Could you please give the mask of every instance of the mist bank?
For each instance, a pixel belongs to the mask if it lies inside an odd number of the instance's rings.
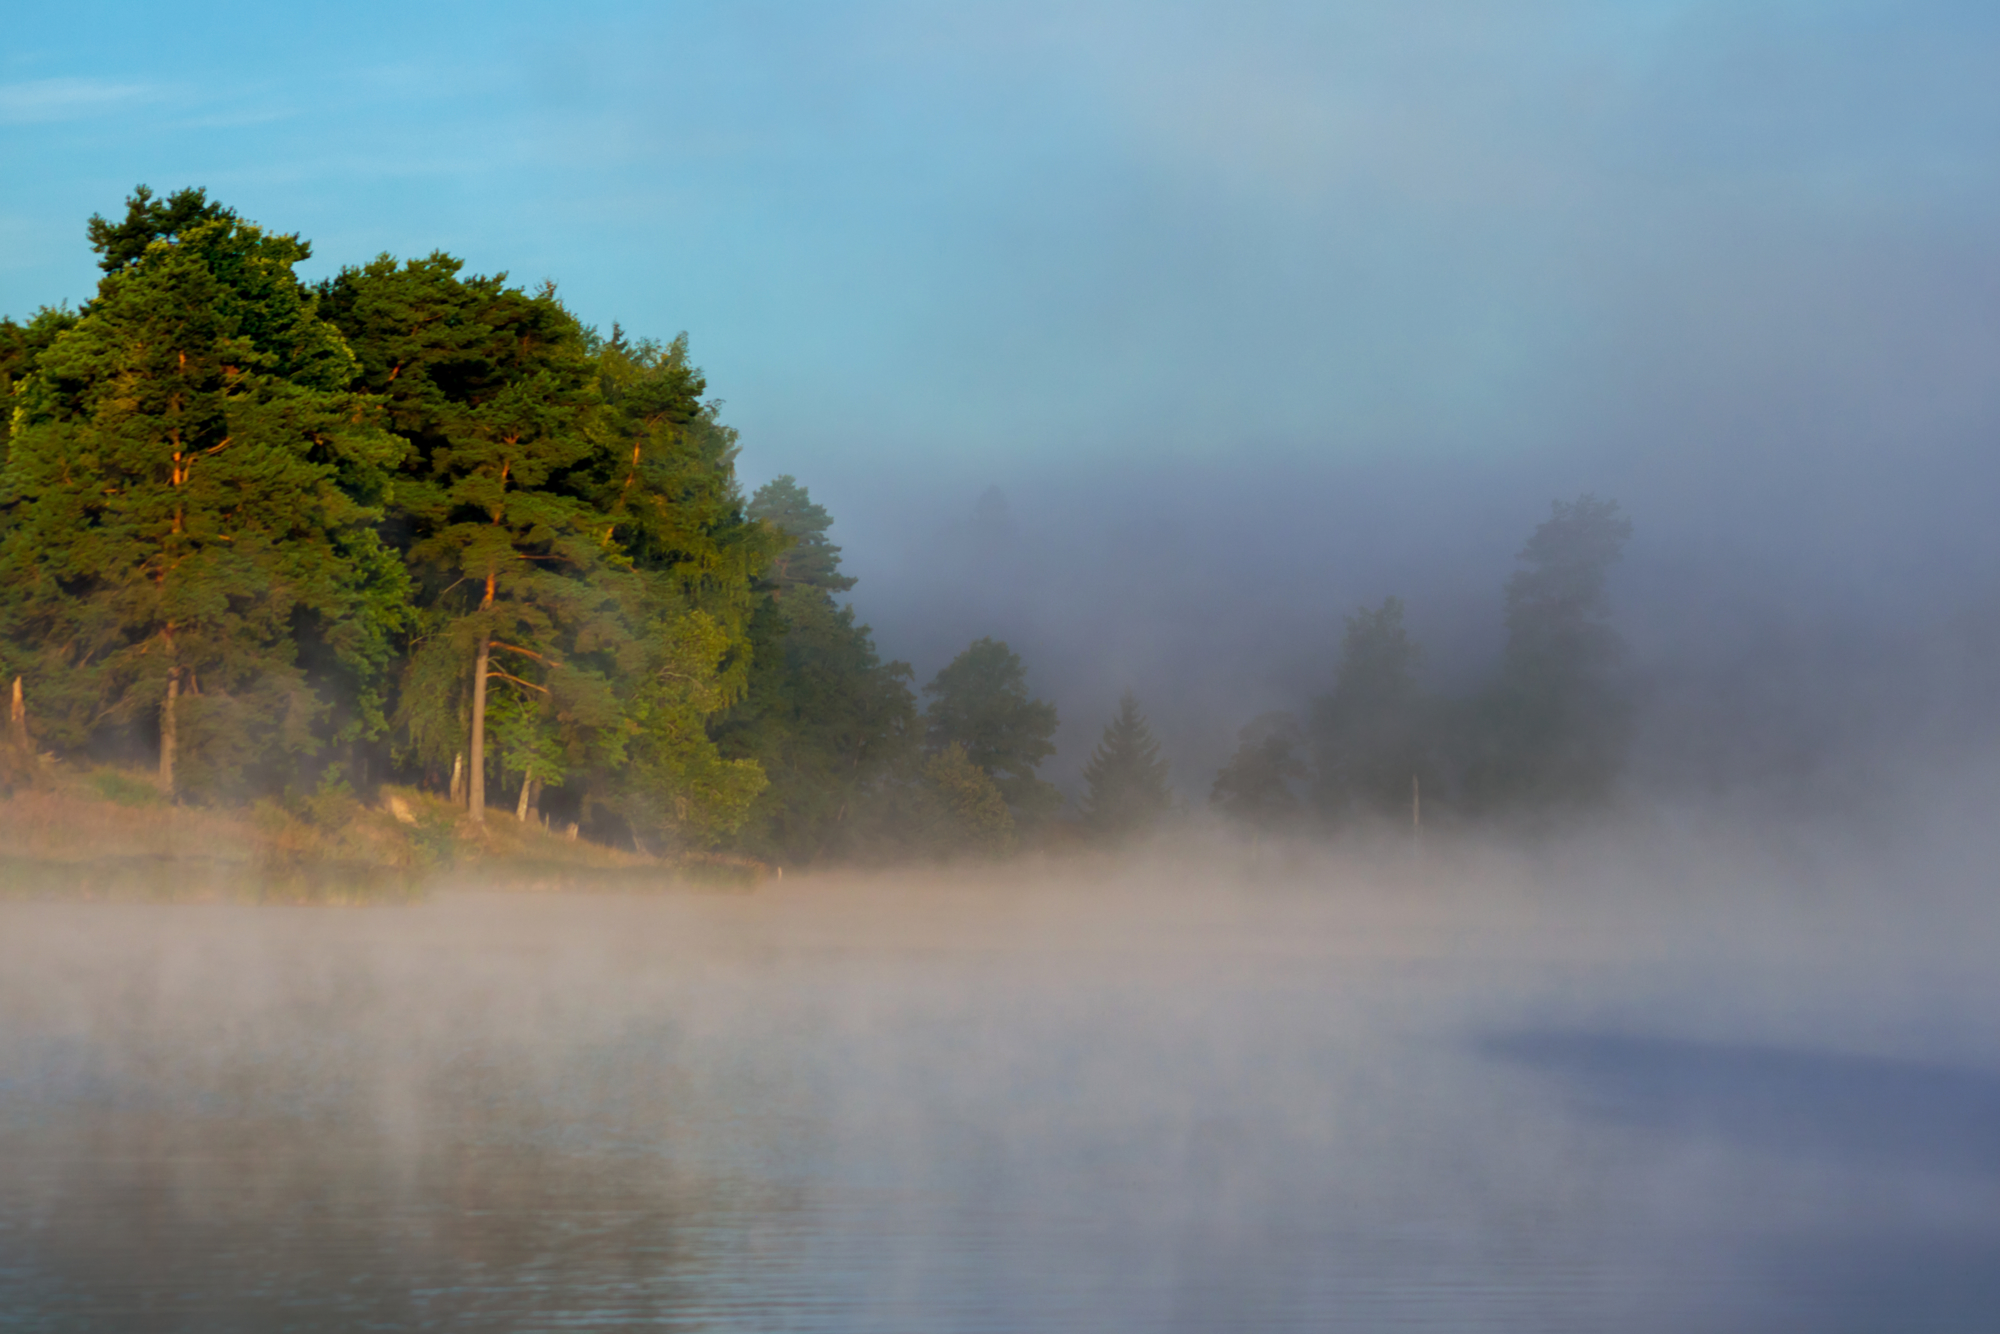
[[[1246,721],[1270,710],[1299,710],[1332,687],[1345,617],[1392,594],[1403,602],[1410,633],[1426,650],[1420,681],[1441,694],[1470,691],[1499,659],[1504,639],[1502,588],[1521,542],[1553,497],[1615,495],[1634,522],[1633,538],[1607,583],[1638,687],[1637,729],[1626,784],[1635,795],[1762,790],[1810,802],[1858,779],[1885,784],[1936,748],[1943,764],[2000,740],[2000,700],[1984,668],[2000,635],[2000,540],[1968,507],[1984,469],[1984,439],[1945,434],[1914,455],[1847,422],[1837,451],[1815,423],[1791,424],[1779,439],[1711,420],[1674,439],[1619,423],[1593,439],[1484,452],[1477,441],[1413,442],[1391,461],[1344,437],[1251,442],[1229,463],[1101,443],[1062,468],[942,461],[935,476],[902,470],[881,485],[857,486],[837,474],[816,482],[860,585],[854,596],[886,652],[928,671],[974,630],[1004,637],[1030,664],[1032,685],[1062,711],[1050,778],[1078,793],[1082,760],[1124,688],[1137,692],[1160,736],[1181,798],[1199,804]]]
[[[1794,822],[1785,833],[1714,813],[1591,827],[1556,840],[1448,839],[1425,847],[1185,840],[1147,852],[926,872],[800,875],[740,896],[445,895],[414,906],[334,913],[0,901],[0,1143],[15,1166],[0,1184],[0,1221],[16,1239],[0,1285],[8,1309],[102,1324],[123,1312],[313,1329],[446,1318],[709,1318],[720,1327],[931,1328],[1206,1328],[1249,1311],[1267,1328],[1325,1328],[1329,1312],[1358,1312],[1356,1327],[1692,1330],[1848,1319],[1945,1330],[1988,1308],[1999,1097],[1988,826],[1909,818],[1890,835]]]

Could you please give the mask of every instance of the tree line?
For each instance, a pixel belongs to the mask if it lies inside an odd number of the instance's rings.
[[[309,243],[256,226],[196,188],[160,197],[141,186],[118,218],[92,217],[87,236],[104,275],[88,303],[0,321],[0,382],[10,408],[0,455],[0,673],[13,684],[15,744],[80,762],[145,759],[173,800],[231,803],[268,795],[290,803],[402,781],[450,795],[477,822],[491,810],[653,850],[726,847],[780,862],[967,850],[997,854],[1056,829],[1063,796],[1036,771],[1054,751],[1055,707],[1030,695],[1021,658],[996,639],[978,639],[918,691],[909,664],[883,660],[850,604],[828,513],[789,475],[743,497],[734,472],[738,448],[682,338],[665,343],[585,327],[547,284],[530,291],[438,251],[418,259],[379,258],[309,285],[295,274]],[[1260,719],[1214,788],[1219,809],[1261,824],[1301,819],[1305,751],[1315,760],[1309,803],[1323,812],[1381,804],[1406,772],[1476,793],[1588,788],[1616,745],[1615,639],[1605,623],[1601,572],[1624,538],[1614,508],[1584,499],[1542,527],[1509,594],[1508,664],[1476,715],[1424,699],[1395,601],[1351,619],[1336,683],[1306,724]],[[1127,695],[1088,765],[1080,826],[1106,837],[1141,832],[1172,810],[1167,768],[1137,702]]]
[[[1605,800],[1622,768],[1631,738],[1634,702],[1622,640],[1612,624],[1607,579],[1632,531],[1616,502],[1586,495],[1555,504],[1518,554],[1521,567],[1505,584],[1505,641],[1498,667],[1487,684],[1461,698],[1436,695],[1419,684],[1424,650],[1406,631],[1403,603],[1395,596],[1348,616],[1330,687],[1302,712],[1266,713],[1241,730],[1237,751],[1215,779],[1210,802],[1227,816],[1257,829],[1288,829],[1421,820],[1424,804],[1455,817],[1573,809]]]

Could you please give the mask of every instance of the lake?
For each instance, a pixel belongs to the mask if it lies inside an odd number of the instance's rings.
[[[1560,855],[1442,849],[1428,861],[1218,852],[929,875],[794,877],[750,894],[590,896],[450,893],[410,907],[320,909],[18,901],[0,904],[0,1326],[10,1329],[294,1330],[630,1327],[731,1331],[1299,1330],[1492,1331],[1987,1330],[2000,1310],[2000,1003],[1991,908],[1951,875],[1882,884],[1889,870],[1728,855],[1640,855],[1602,846]]]

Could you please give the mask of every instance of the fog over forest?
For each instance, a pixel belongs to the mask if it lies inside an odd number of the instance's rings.
[[[2000,522],[2000,9],[1952,0],[1244,0],[791,3],[250,7],[72,4],[10,16],[0,59],[0,1215],[0,1324],[36,1329],[679,1328],[853,1332],[1170,1330],[1962,1334],[2000,1311]]]
[[[1243,721],[1325,690],[1345,614],[1399,595],[1440,690],[1472,681],[1498,650],[1501,583],[1549,500],[1590,492],[1620,499],[1636,530],[1612,589],[1656,710],[1638,768],[1680,778],[1790,772],[1831,745],[1870,745],[1985,708],[1952,673],[1991,621],[1998,553],[1983,511],[1997,430],[1991,131],[2000,112],[1982,61],[1998,39],[1989,16],[1961,4],[1841,7],[1537,4],[1506,20],[1451,5],[1348,5],[1318,13],[1277,4],[1020,7],[931,16],[894,4],[794,13],[782,26],[700,6],[671,17],[612,3],[591,9],[593,40],[554,38],[507,10],[468,30],[435,15],[397,15],[414,63],[384,62],[330,42],[349,78],[313,92],[230,78],[169,79],[220,57],[141,23],[105,34],[94,73],[63,64],[68,18],[35,15],[7,57],[0,110],[34,187],[5,204],[0,306],[15,315],[89,292],[76,224],[136,182],[204,184],[243,214],[312,238],[309,281],[382,251],[414,256],[442,244],[481,271],[553,278],[584,322],[666,338],[683,328],[743,442],[743,489],[794,474],[834,516],[862,620],[924,680],[977,634],[1011,642],[1064,721],[1050,773],[1071,790],[1099,727],[1129,685],[1157,723],[1182,797],[1198,803]],[[396,131],[417,117],[451,143],[507,146],[435,156]],[[281,28],[241,33],[250,53],[283,54],[299,36]],[[989,486],[1005,495],[1010,536],[975,518]],[[672,49],[677,78],[660,80],[648,52]]]

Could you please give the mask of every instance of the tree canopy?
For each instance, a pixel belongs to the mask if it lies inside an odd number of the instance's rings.
[[[1023,661],[1003,642],[984,636],[971,644],[922,688],[931,699],[924,716],[926,748],[934,755],[955,744],[962,747],[969,761],[991,776],[1019,822],[1047,818],[1062,803],[1059,791],[1035,774],[1040,763],[1054,753],[1053,736],[1059,723],[1055,705],[1029,697]]]
[[[1055,752],[1056,705],[1031,696],[1021,656],[991,636],[971,642],[917,694],[909,664],[884,659],[853,605],[831,514],[789,473],[744,498],[735,475],[739,446],[682,334],[665,342],[586,327],[548,283],[529,290],[442,252],[349,265],[313,287],[296,277],[309,243],[255,224],[198,188],[159,195],[139,187],[120,216],[87,222],[102,277],[89,301],[0,322],[0,680],[26,702],[9,720],[5,785],[36,755],[149,762],[175,801],[229,802],[402,780],[450,795],[473,821],[497,805],[523,821],[559,817],[586,836],[662,850],[725,847],[779,863],[890,855],[991,855],[1075,829],[1110,841],[1175,817],[1165,750],[1129,691],[1081,771],[1085,790],[1073,821],[1041,769]],[[1282,711],[1254,719],[1212,785],[1211,808],[1258,829],[1344,826],[1367,812],[1400,814],[1420,779],[1428,809],[1462,819],[1601,801],[1614,787],[1631,734],[1633,701],[1608,583],[1632,530],[1616,503],[1587,495],[1552,506],[1504,587],[1506,642],[1486,683],[1456,698],[1426,693],[1400,598],[1355,609],[1304,726]],[[997,489],[980,500],[982,530],[1007,528]]]
[[[1301,731],[1294,716],[1282,711],[1262,714],[1241,730],[1235,755],[1216,775],[1209,803],[1221,814],[1250,828],[1267,831],[1295,826],[1303,808],[1292,786],[1307,777],[1307,767],[1297,754]]]

